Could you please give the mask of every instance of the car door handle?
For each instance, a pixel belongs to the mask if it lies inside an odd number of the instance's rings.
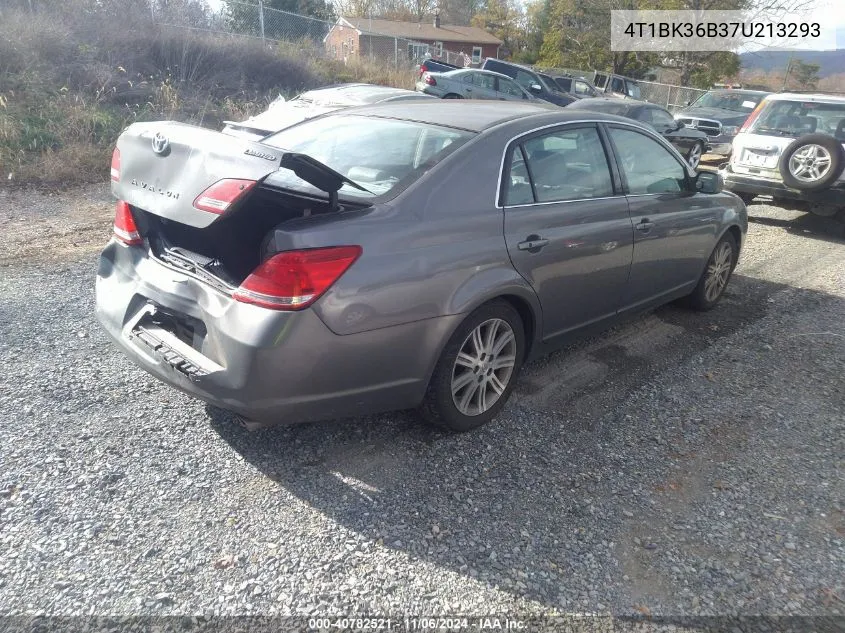
[[[642,219],[635,227],[636,229],[643,232],[649,232],[655,225],[647,219]]]
[[[472,88],[470,87],[465,87],[465,91],[470,92],[472,91]]]
[[[523,250],[537,252],[550,242],[548,239],[543,239],[538,236],[532,235],[525,241],[518,243],[518,249]]]

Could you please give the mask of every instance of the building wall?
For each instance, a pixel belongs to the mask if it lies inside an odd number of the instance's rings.
[[[355,55],[365,58],[371,56],[375,59],[384,60],[391,60],[395,58],[398,62],[408,61],[411,57],[413,43],[428,44],[432,53],[436,57],[435,41],[410,40],[399,38],[363,34],[359,36],[355,29],[335,24],[325,39],[326,50],[330,58],[342,60]],[[443,41],[443,57],[445,61],[447,51],[454,53],[463,53],[471,60],[474,44],[470,43]],[[481,44],[482,52],[481,57],[496,57],[498,46],[494,44]]]
[[[360,47],[359,36],[356,29],[341,25],[334,25],[326,37],[325,42],[326,50],[329,57],[333,59],[344,60],[351,56],[358,54]]]

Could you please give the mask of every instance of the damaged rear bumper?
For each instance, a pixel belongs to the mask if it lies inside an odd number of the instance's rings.
[[[150,257],[143,247],[127,247],[112,240],[101,255],[96,284],[96,316],[113,341],[134,363],[163,381],[191,395],[263,425],[284,424],[361,415],[416,406],[422,400],[429,376],[441,348],[461,316],[442,317],[345,336],[332,333],[313,310],[290,312],[269,310],[237,301],[200,280]]]

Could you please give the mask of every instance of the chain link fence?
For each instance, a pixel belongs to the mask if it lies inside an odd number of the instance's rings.
[[[478,67],[484,58],[461,52],[451,51],[431,43],[380,34],[366,28],[366,20],[356,28],[339,21],[329,21],[266,7],[262,1],[250,2],[227,0],[218,11],[203,25],[186,25],[183,21],[173,22],[164,15],[158,16],[153,13],[154,21],[168,25],[257,38],[267,41],[285,43],[295,48],[299,54],[328,58],[346,62],[357,59],[390,66],[397,69],[413,69],[426,59],[431,58],[461,67]],[[705,90],[647,81],[637,80],[643,100],[664,106],[671,111],[681,108],[698,98]],[[570,70],[570,74],[589,76],[581,71]]]
[[[202,25],[187,25],[180,21],[169,20],[166,16],[153,14],[153,21],[169,26],[256,38],[270,42],[285,43],[294,47],[302,54],[334,59],[346,62],[354,58],[387,65],[400,69],[404,68],[411,69],[427,58],[432,58],[463,67],[468,67],[483,60],[473,60],[471,55],[447,50],[422,41],[382,35],[362,29],[360,36],[356,30],[337,21],[329,21],[267,7],[261,2],[242,2],[227,0],[218,12]]]
[[[684,107],[689,103],[695,100],[707,91],[700,89],[640,80],[636,80],[640,88],[642,99],[649,102],[666,107],[671,112]]]

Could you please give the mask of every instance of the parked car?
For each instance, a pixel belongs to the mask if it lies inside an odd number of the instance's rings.
[[[512,79],[499,73],[472,69],[464,69],[441,73],[426,72],[416,84],[417,91],[440,98],[453,99],[535,100],[536,98]]]
[[[642,100],[641,88],[638,82],[634,79],[617,74],[598,71],[593,72],[593,84],[599,92],[604,94],[604,96],[612,96],[624,98],[629,98],[637,100]]]
[[[383,104],[329,113],[253,142],[177,122],[137,122],[120,134],[112,163],[112,191],[118,199],[113,238],[100,257],[96,283],[96,313],[106,332],[129,358],[160,380],[259,424],[284,423],[420,407],[429,420],[457,431],[472,429],[494,418],[506,403],[524,362],[629,314],[679,298],[698,310],[713,308],[726,288],[748,228],[745,206],[735,195],[723,192],[716,172],[694,173],[660,135],[636,122],[582,110],[571,112],[536,102],[485,102],[468,109],[463,102],[439,101]]]
[[[689,127],[700,130],[708,135],[712,153],[724,156],[730,156],[733,140],[748,117],[761,101],[770,93],[762,91],[725,89],[708,91],[688,106],[675,113],[675,118]]]
[[[582,99],[568,107],[575,109],[581,109],[617,115],[643,122],[656,130],[677,149],[693,169],[697,169],[702,156],[709,148],[707,135],[697,130],[688,128],[674,119],[669,111],[659,106],[639,101],[610,98]]]
[[[501,73],[512,78],[525,89],[538,98],[558,106],[566,106],[573,102],[575,98],[559,91],[554,83],[550,84],[543,80],[537,72],[528,67],[492,58],[486,58],[480,69]]]
[[[288,101],[281,97],[275,100],[265,112],[240,122],[226,121],[222,133],[251,140],[256,140],[307,119],[338,109],[383,102],[426,99],[427,96],[414,91],[384,86],[361,83],[350,83],[331,86],[310,91],[301,94]]]
[[[428,58],[420,64],[418,78],[421,78],[427,72],[447,72],[464,68],[464,67],[441,61],[430,58]]]
[[[757,195],[770,195],[778,203],[803,209],[820,215],[831,216],[840,213],[845,220],[845,104],[845,96],[783,93],[767,96],[747,119],[734,141],[731,159],[722,172],[727,188],[749,202]]]
[[[598,97],[600,94],[597,88],[593,84],[583,77],[573,76],[569,74],[560,74],[549,71],[548,72],[552,79],[560,90],[579,99]]]

